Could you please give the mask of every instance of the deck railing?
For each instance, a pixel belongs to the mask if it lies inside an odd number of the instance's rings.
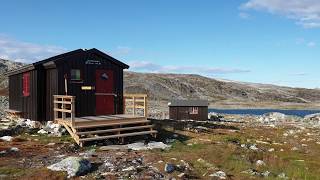
[[[59,95],[53,95],[54,101],[53,100],[54,106],[54,120],[57,121],[61,120],[66,122],[67,123],[71,126],[74,126],[75,122],[74,123],[75,113],[75,96]]]
[[[124,94],[124,108],[125,114],[128,113],[132,114],[133,116],[138,115],[142,113],[144,117],[146,117],[148,116],[147,101],[147,95],[145,94]]]

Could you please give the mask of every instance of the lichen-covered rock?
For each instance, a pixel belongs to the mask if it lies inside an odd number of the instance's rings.
[[[47,167],[49,169],[55,171],[65,171],[68,173],[68,177],[78,176],[83,175],[88,172],[90,171],[91,167],[92,167],[90,162],[87,159],[79,157],[69,157],[57,163]]]

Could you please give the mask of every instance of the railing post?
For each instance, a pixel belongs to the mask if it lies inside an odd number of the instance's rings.
[[[65,107],[65,103],[66,101],[64,97],[62,97],[62,101],[61,108],[63,110],[67,109]],[[63,121],[66,117],[66,112],[62,112],[62,119]]]
[[[147,117],[148,115],[148,111],[147,100],[147,96],[144,96],[144,106],[143,104],[144,108],[144,117]]]
[[[134,117],[136,113],[135,112],[135,96],[132,96],[133,100],[133,115]]]
[[[54,101],[53,103],[54,107],[53,106],[54,109],[58,108],[58,104],[56,103],[54,102],[58,100],[57,99],[56,96],[53,96]],[[54,119],[52,120],[56,121],[57,118],[58,120],[58,112],[54,110],[53,115],[54,115]]]
[[[75,114],[75,97],[72,97],[71,100],[71,118],[70,116],[71,120],[71,123],[74,128],[75,124],[74,118]]]

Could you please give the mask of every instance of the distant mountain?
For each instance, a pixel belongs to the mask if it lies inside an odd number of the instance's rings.
[[[179,98],[183,99],[194,98],[207,99],[212,102],[217,102],[221,101],[228,102],[248,102],[252,103],[259,102],[270,102],[277,103],[275,102],[296,103],[313,103],[320,102],[320,90],[316,89],[293,88],[271,85],[250,83],[246,83],[231,81],[214,79],[198,75],[180,74],[164,74],[142,73],[130,72],[126,71],[124,78],[125,92],[136,93],[147,93],[151,99],[158,100],[169,100],[173,98]]]
[[[310,104],[320,103],[320,89],[314,89],[294,88],[263,84],[248,83],[225,80],[216,79],[205,77],[199,75],[183,74],[166,74],[144,73],[140,73],[125,71],[124,74],[124,91],[128,93],[148,93],[150,100],[154,100],[167,101],[171,99],[187,99],[191,98],[202,99],[207,99],[213,103],[222,102],[225,104],[248,104],[253,106],[259,103],[275,104],[280,103],[287,103]],[[8,81],[6,77],[3,74],[9,70],[23,66],[25,64],[12,61],[0,59],[0,95],[7,95]]]

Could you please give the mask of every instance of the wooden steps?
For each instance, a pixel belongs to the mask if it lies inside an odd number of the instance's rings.
[[[124,97],[124,101],[130,103],[126,106],[131,110],[129,114],[123,114],[107,115],[95,116],[75,117],[75,96],[54,95],[54,102],[53,100],[54,108],[53,107],[54,115],[54,121],[64,126],[76,142],[82,147],[84,142],[100,140],[115,138],[119,138],[120,142],[124,142],[124,138],[128,137],[146,135],[151,135],[155,137],[158,132],[152,128],[155,127],[149,123],[151,123],[147,118],[147,96],[140,94],[137,95],[133,94],[129,94]],[[143,114],[141,116],[140,110],[143,110]]]
[[[134,121],[117,122],[110,122],[106,121],[97,123],[91,123],[93,124],[89,123],[84,125],[78,125],[76,122],[75,128],[78,129],[91,128],[100,127],[115,126],[122,125],[137,124],[148,123],[151,121],[145,120],[136,120]]]
[[[148,129],[153,128],[153,125],[148,125],[144,126],[137,126],[122,128],[115,128],[104,130],[87,131],[81,132],[77,132],[76,134],[80,136],[82,135],[95,134],[100,134],[112,132],[126,131],[130,130],[145,129],[150,128]]]
[[[80,142],[91,141],[96,140],[100,140],[114,138],[121,138],[131,136],[145,135],[150,134],[155,134],[158,132],[154,130],[152,130],[150,131],[137,132],[131,133],[122,134],[112,135],[104,136],[100,136],[89,138],[83,138],[79,139]]]
[[[57,119],[59,123],[65,126],[68,131],[78,144],[81,146],[86,142],[91,141],[102,140],[107,139],[118,138],[122,143],[125,137],[137,136],[146,135],[150,135],[155,136],[158,132],[152,128],[155,127],[149,123],[151,123],[146,117],[140,116],[135,116],[129,115],[131,116],[121,115],[111,115],[109,116],[91,116],[78,118],[76,116],[73,126],[69,118],[64,119]]]

